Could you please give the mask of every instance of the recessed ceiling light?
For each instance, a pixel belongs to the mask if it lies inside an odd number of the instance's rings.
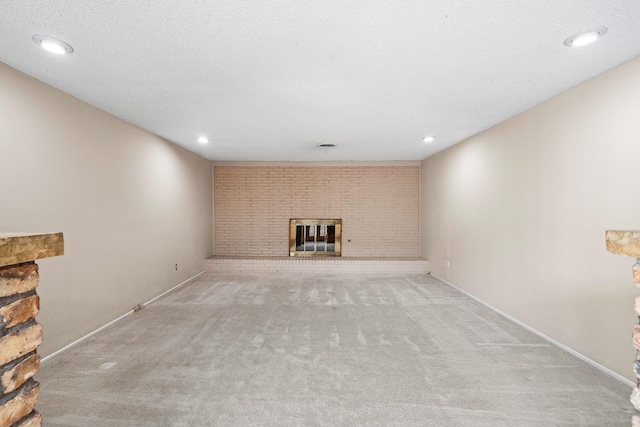
[[[428,143],[434,142],[435,141],[435,137],[430,135],[429,136],[425,136],[423,139],[423,142]]]
[[[577,33],[567,38],[564,42],[565,45],[571,47],[577,47],[586,45],[595,42],[599,38],[606,34],[608,28],[604,27],[597,27],[590,30],[582,32]]]
[[[209,142],[210,141],[208,137],[204,136],[200,136],[197,138],[197,142],[202,143],[200,144],[205,144]]]
[[[73,52],[74,50],[70,45],[63,41],[44,35],[34,35],[32,38],[33,41],[49,52],[59,55],[69,54]]]

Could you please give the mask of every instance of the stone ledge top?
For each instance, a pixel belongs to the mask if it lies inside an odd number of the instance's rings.
[[[606,230],[606,245],[607,251],[612,252],[610,253],[625,255],[633,257],[640,258],[640,231],[636,230],[629,231],[611,230]]]
[[[40,234],[26,233],[0,233],[0,267],[27,262],[49,257],[59,256],[64,254],[64,246],[63,233],[44,233]]]

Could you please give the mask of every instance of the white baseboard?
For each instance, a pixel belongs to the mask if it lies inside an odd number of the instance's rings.
[[[47,362],[78,344],[123,319],[134,313],[133,309],[88,334],[71,343],[51,354],[41,359],[42,364]],[[168,290],[146,302],[140,305],[144,307],[154,302],[164,296],[174,291],[195,279],[206,272],[201,270],[201,272],[191,277]]]
[[[632,381],[608,368],[569,347],[550,337],[530,326],[507,314],[467,292],[439,277],[432,274],[435,277],[469,297],[509,320],[526,329],[554,345],[569,353],[599,370],[630,387],[635,387],[636,385]]]
[[[201,275],[205,273],[205,271],[202,271],[189,278],[173,287],[159,295],[146,302],[142,304],[143,307],[154,302],[159,299],[168,294],[174,291],[200,276]]]

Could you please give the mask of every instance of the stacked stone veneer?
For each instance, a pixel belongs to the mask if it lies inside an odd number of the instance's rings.
[[[636,258],[636,262],[632,268],[633,277],[636,287],[640,289],[640,231],[606,231],[606,242],[607,250],[612,253],[630,256]],[[636,375],[636,387],[633,389],[630,400],[636,410],[640,411],[640,295],[635,298],[635,312],[638,317],[639,323],[632,326],[632,344],[636,350],[636,359],[633,365],[633,368]],[[634,415],[632,418],[632,427],[640,427],[640,416]]]
[[[358,166],[231,166],[214,164],[215,254],[221,255],[266,256],[289,256],[289,219],[294,218],[342,218],[342,257],[419,257],[419,165]]]
[[[36,351],[42,340],[42,326],[34,320],[39,311],[39,298],[35,291],[39,281],[38,267],[33,260],[25,261],[30,258],[35,259],[62,254],[62,234],[55,235],[17,236],[0,235],[0,427],[10,426],[15,427],[33,427],[42,425],[42,416],[34,409],[39,395],[39,385],[33,378],[40,366],[40,357]]]

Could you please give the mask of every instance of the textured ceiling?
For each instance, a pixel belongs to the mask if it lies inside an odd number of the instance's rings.
[[[264,2],[173,0],[168,1],[0,0],[0,61],[117,116],[213,160],[420,160],[502,121],[620,63],[640,54],[640,5],[637,0],[607,1],[564,0],[440,1],[326,1],[273,0]],[[45,53],[30,38],[39,33],[66,40],[76,50],[72,55],[61,57]],[[568,48],[562,43],[569,35],[598,26],[608,26],[608,33],[595,44],[580,48]],[[208,134],[212,141],[206,146],[194,141],[198,134]],[[420,140],[426,133],[438,136],[430,146]],[[318,143],[335,143],[337,147],[330,150],[315,148]]]

